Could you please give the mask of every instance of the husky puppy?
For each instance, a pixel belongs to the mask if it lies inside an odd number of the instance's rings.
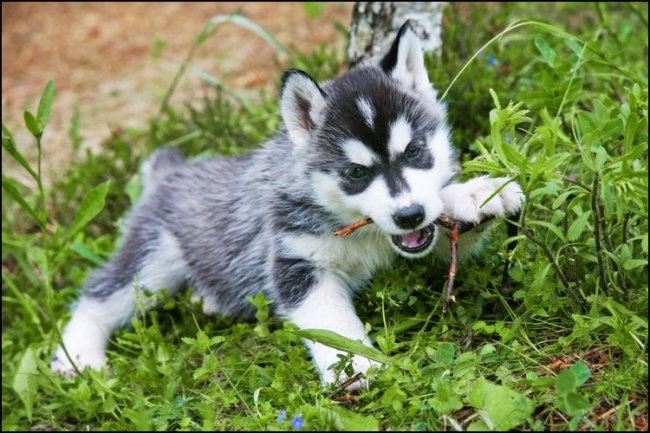
[[[260,292],[273,303],[274,313],[302,328],[326,329],[372,346],[351,301],[356,292],[366,286],[377,269],[389,266],[397,254],[410,258],[421,257],[437,249],[442,255],[448,251],[448,239],[433,223],[442,212],[458,220],[478,223],[487,217],[501,217],[518,211],[524,198],[519,185],[504,178],[479,177],[462,184],[452,182],[458,166],[445,121],[445,107],[439,102],[425,70],[420,41],[407,22],[399,31],[389,51],[377,61],[359,67],[322,86],[301,70],[289,70],[284,74],[280,102],[284,130],[248,156],[208,159],[188,164],[175,150],[157,151],[143,167],[144,191],[127,222],[122,245],[111,261],[88,278],[80,300],[61,339],[70,357],[59,346],[51,364],[52,371],[73,375],[74,367],[98,369],[106,364],[105,350],[111,334],[130,320],[141,300],[140,290],[174,292],[186,286],[194,289],[206,313],[219,313],[244,318],[254,318],[255,308],[245,299]],[[305,340],[324,385],[340,381],[330,367],[339,361],[338,350]],[[333,231],[368,216],[375,222],[345,238],[334,237]],[[468,252],[481,236],[475,231],[461,235],[458,249]],[[375,362],[357,355],[351,359],[355,372],[366,372]],[[480,204],[507,183],[486,205]]]

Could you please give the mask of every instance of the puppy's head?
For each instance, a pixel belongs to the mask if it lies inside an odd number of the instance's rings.
[[[455,163],[445,120],[445,107],[438,101],[425,69],[420,41],[407,22],[400,29],[389,51],[377,62],[353,70],[337,79],[321,86],[303,71],[289,70],[284,75],[281,97],[281,111],[289,139],[293,144],[293,157],[305,163],[318,202],[346,222],[352,222],[364,217],[371,217],[399,253],[408,257],[417,257],[430,252],[437,234],[433,223],[443,210],[439,192],[454,174]]]

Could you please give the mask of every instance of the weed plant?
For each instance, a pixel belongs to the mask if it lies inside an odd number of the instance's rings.
[[[512,233],[499,223],[479,255],[460,265],[455,292],[457,301],[446,316],[441,311],[447,269],[428,260],[399,261],[395,269],[379,274],[355,304],[378,350],[371,350],[331,333],[298,331],[294,326],[269,315],[269,301],[260,296],[250,299],[258,311],[254,323],[235,323],[224,317],[205,317],[186,293],[174,298],[161,296],[159,309],[135,317],[130,328],[115,333],[108,351],[110,370],[84,372],[72,380],[50,374],[48,364],[84,278],[114,252],[122,219],[139,194],[138,165],[156,148],[175,145],[190,157],[247,153],[280,127],[276,96],[261,95],[256,101],[243,100],[205,72],[194,69],[213,90],[197,106],[173,107],[167,97],[147,130],[116,132],[99,153],[77,154],[64,176],[46,189],[41,180],[40,163],[47,155],[47,123],[56,89],[51,81],[46,87],[36,114],[25,112],[25,121],[38,149],[38,163],[33,167],[21,156],[32,143],[17,143],[3,125],[3,159],[22,166],[38,187],[32,190],[13,178],[2,176],[2,430],[170,430],[429,430],[452,429],[485,430],[647,430],[648,330],[648,48],[647,3],[449,4],[445,11],[442,53],[426,58],[430,76],[448,105],[456,145],[463,153],[464,177],[485,173],[512,178],[520,183],[528,199]],[[390,367],[378,371],[369,388],[354,396],[322,388],[301,341],[301,335],[386,362]],[[323,79],[338,73],[345,56],[325,46],[309,54],[286,49],[242,17],[215,17],[197,38],[197,46],[230,21],[263,35],[291,63]],[[72,121],[70,145],[79,149],[78,119]],[[178,74],[192,74],[191,51]],[[502,288],[501,277],[509,262],[510,285]]]

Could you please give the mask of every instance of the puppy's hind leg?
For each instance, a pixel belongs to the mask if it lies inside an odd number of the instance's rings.
[[[51,363],[52,371],[74,377],[76,370],[73,361],[79,371],[85,368],[100,369],[106,364],[105,350],[110,337],[115,330],[127,324],[139,305],[149,309],[156,302],[144,295],[144,290],[155,292],[165,288],[171,294],[182,286],[187,276],[187,266],[180,247],[175,237],[165,229],[157,228],[157,231],[133,230],[126,237],[123,245],[111,262],[93,274],[86,282],[84,292],[62,336],[63,345],[58,347]]]

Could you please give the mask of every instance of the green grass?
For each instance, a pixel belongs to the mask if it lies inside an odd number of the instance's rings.
[[[355,396],[331,396],[332,389],[322,389],[295,326],[270,316],[266,299],[251,299],[258,309],[257,321],[244,323],[204,316],[186,293],[174,298],[162,297],[160,308],[133,319],[131,328],[117,332],[109,348],[110,371],[86,372],[72,380],[50,374],[48,363],[85,277],[115,251],[121,219],[138,193],[137,167],[157,146],[174,145],[190,156],[247,153],[279,128],[276,96],[261,95],[254,101],[239,99],[213,77],[203,77],[215,89],[197,108],[165,106],[147,129],[115,133],[100,154],[77,154],[64,176],[46,189],[41,183],[40,169],[20,160],[28,146],[37,146],[39,157],[47,158],[47,122],[55,88],[47,86],[37,113],[24,116],[36,143],[15,143],[3,126],[3,160],[22,165],[38,186],[34,191],[3,175],[2,228],[2,430],[50,429],[77,430],[187,429],[194,430],[333,430],[546,429],[647,430],[648,332],[648,166],[647,3],[450,5],[445,12],[444,47],[440,57],[426,58],[431,78],[447,103],[456,146],[463,151],[464,176],[485,172],[518,180],[528,198],[514,237],[508,237],[504,223],[498,225],[481,254],[460,265],[455,292],[457,301],[446,316],[441,314],[446,268],[429,260],[399,261],[395,269],[381,273],[355,303],[382,358],[389,358],[390,368],[379,371],[370,388]],[[309,54],[288,50],[293,65],[324,79],[338,73],[345,56],[324,46]],[[512,290],[503,294],[499,289],[505,259],[511,261]],[[325,335],[329,343],[355,351],[354,343]],[[74,120],[70,130],[71,147],[81,141]],[[206,25],[196,44],[213,34],[214,29]]]

